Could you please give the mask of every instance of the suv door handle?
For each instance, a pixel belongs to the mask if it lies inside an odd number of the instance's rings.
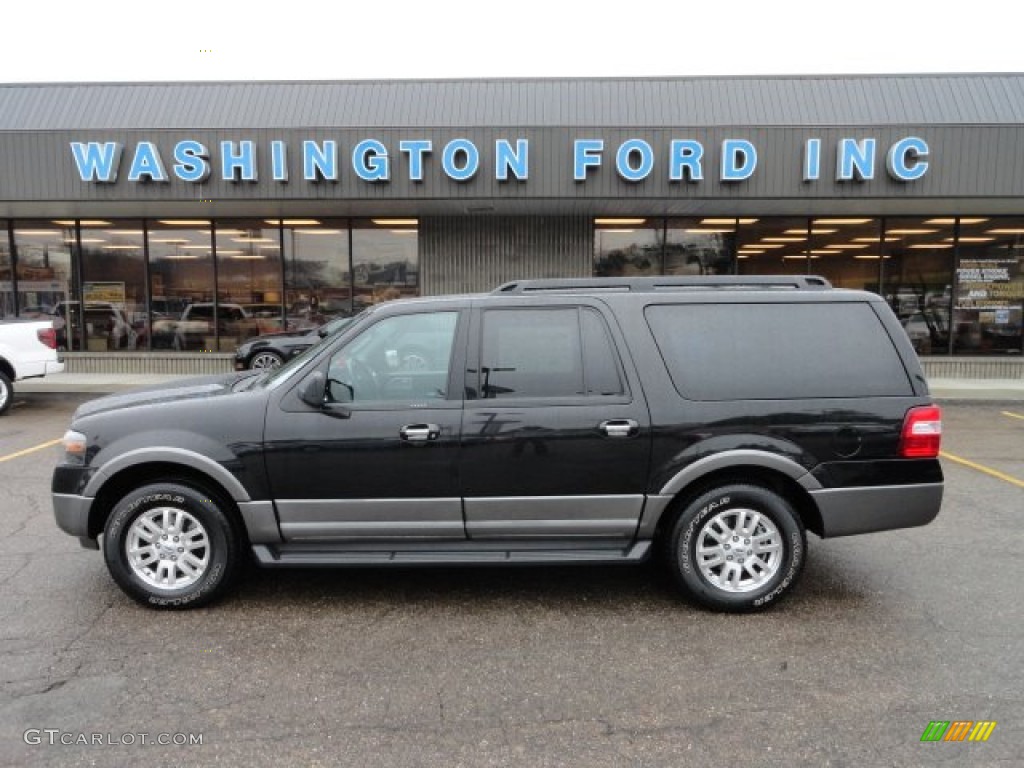
[[[607,437],[622,438],[626,438],[636,436],[639,432],[639,425],[637,421],[630,419],[615,419],[602,422],[599,426],[600,431]]]
[[[400,436],[404,441],[418,443],[423,443],[435,440],[440,436],[440,427],[435,424],[413,424],[402,427],[399,432]]]

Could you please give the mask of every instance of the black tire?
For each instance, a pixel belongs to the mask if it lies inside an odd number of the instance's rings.
[[[675,579],[686,595],[706,607],[726,612],[743,612],[763,609],[775,603],[793,588],[804,565],[806,549],[806,536],[803,524],[788,500],[765,487],[743,484],[727,484],[708,491],[686,503],[670,530],[666,548],[668,565]]]
[[[12,381],[4,372],[0,371],[0,415],[3,415],[12,406],[14,397],[14,389]]]
[[[200,607],[218,599],[229,588],[239,569],[242,558],[242,537],[225,513],[226,504],[214,496],[184,483],[162,482],[139,487],[125,495],[115,507],[104,529],[104,556],[111,575],[124,592],[135,600],[150,607],[176,609]],[[153,544],[145,544],[139,558],[130,557],[127,549],[130,538],[138,544],[140,533],[149,534],[135,525],[149,525],[151,530],[167,530],[166,534],[153,535]],[[170,574],[163,578],[164,585],[157,585],[160,568],[170,570],[181,586],[168,583]],[[202,568],[192,566],[199,559],[203,564]],[[168,514],[163,510],[178,511],[184,514]],[[200,573],[186,573],[185,566]],[[205,532],[205,538],[198,535],[197,531]],[[188,546],[188,555],[180,555]],[[168,520],[172,521],[171,527],[165,527]],[[156,574],[150,566],[158,566]],[[151,558],[144,563],[142,557]]]

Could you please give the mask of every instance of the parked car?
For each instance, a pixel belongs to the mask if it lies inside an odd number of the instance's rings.
[[[292,331],[266,334],[252,339],[239,346],[235,352],[235,370],[258,369],[273,369],[308,349],[326,337],[342,329],[350,322],[351,318],[338,317],[318,327]]]
[[[14,382],[24,379],[41,377],[62,371],[64,367],[57,352],[57,334],[52,319],[11,319],[0,322],[0,416],[12,406],[14,394]]]
[[[130,597],[153,607],[195,607],[221,596],[239,573],[247,548],[264,567],[640,562],[659,550],[685,596],[716,610],[743,611],[764,608],[794,589],[806,558],[806,530],[829,538],[927,524],[938,514],[944,487],[938,454],[942,423],[913,348],[892,310],[874,293],[833,289],[822,277],[680,277],[543,280],[510,283],[487,295],[394,301],[369,308],[339,332],[274,371],[233,373],[102,398],[80,405],[64,438],[65,456],[53,474],[53,500],[57,524],[89,548],[100,548],[113,579]],[[422,350],[414,365],[401,354],[412,345]]]

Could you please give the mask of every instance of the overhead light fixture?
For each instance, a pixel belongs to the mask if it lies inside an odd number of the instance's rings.
[[[606,225],[617,226],[641,225],[646,222],[646,218],[595,218],[594,223],[598,225]],[[377,220],[374,220],[375,223],[381,223]]]
[[[811,229],[809,233],[813,235],[824,234],[834,234],[839,230],[833,229]],[[809,231],[805,229],[789,229],[784,231],[784,234],[799,235],[804,235]]]
[[[812,220],[814,225],[822,224],[825,225],[858,225],[870,222],[873,219],[867,218],[852,219],[830,218],[821,218]]]
[[[958,219],[955,218],[933,218],[925,221],[926,224],[947,225],[954,225]],[[989,220],[988,218],[960,218],[959,220],[962,225],[983,223]]]
[[[143,235],[144,231],[140,229],[138,230],[105,230],[106,234],[117,235]]]
[[[417,229],[391,229],[389,233],[404,235],[415,234],[419,233]]]
[[[935,229],[917,228],[908,228],[906,229],[888,229],[886,232],[887,235],[913,235],[932,234],[939,231]]]
[[[234,237],[236,238],[231,238],[232,242],[241,243],[272,243],[276,241],[272,238],[254,237]]]
[[[858,237],[852,238],[852,242],[865,243],[892,242],[900,240],[900,237]]]
[[[700,221],[701,225],[727,225],[738,224],[745,225],[754,224],[760,220],[756,218],[741,218],[737,219],[733,218],[707,218]]]
[[[766,251],[762,249],[747,249],[745,248],[737,252],[738,255],[753,255],[764,254]]]
[[[995,237],[974,236],[959,236],[959,242],[968,243],[976,243],[991,242],[995,240]],[[948,242],[953,242],[955,238],[950,237],[943,239]]]
[[[210,251],[211,247],[208,245],[182,245],[181,248],[191,250],[201,250]]]
[[[219,236],[222,235],[226,236],[235,235],[241,235],[245,234],[250,230],[236,229],[217,229],[215,233]],[[210,235],[214,234],[214,231],[210,229],[203,229],[199,231],[203,234]]]
[[[102,238],[82,238],[80,242],[84,244],[93,244],[107,242],[107,240]],[[63,240],[66,243],[73,244],[77,241],[73,238],[67,238]]]
[[[787,247],[783,244],[779,244],[760,242],[755,243],[751,243],[752,246],[756,246],[757,248],[770,249],[778,249]]]
[[[787,236],[785,237],[765,237],[761,239],[765,242],[780,242],[784,243],[791,242],[801,242],[807,239],[805,236]]]
[[[742,253],[738,253],[737,255],[737,259],[740,260],[749,259],[749,255]]]
[[[1024,234],[1024,228],[999,228],[995,229],[991,229],[985,231],[990,234],[1004,235],[1015,234]]]
[[[883,256],[879,254],[855,254],[854,257],[855,259],[864,260],[871,260],[888,259],[891,257],[887,255]]]
[[[243,250],[237,249],[218,249],[218,256],[235,256],[246,253]]]
[[[209,226],[211,222],[207,219],[202,220],[157,220],[162,224],[174,226]]]
[[[311,219],[285,219],[281,220],[277,219],[266,219],[265,223],[276,226],[278,225],[289,226],[315,226],[321,224],[321,220]]]
[[[783,260],[804,260],[809,258],[814,259],[820,258],[816,255],[794,254],[788,255],[783,255]]]
[[[414,226],[418,225],[418,219],[371,219],[373,224],[381,226]]]
[[[730,234],[734,232],[734,229],[712,229],[703,228],[699,229],[686,229],[684,232],[694,234]]]
[[[169,244],[186,244],[191,242],[190,240],[183,238],[151,238],[150,241],[152,243]]]
[[[294,232],[299,234],[314,235],[334,235],[341,234],[342,230],[338,229],[295,229]]]
[[[20,235],[27,236],[56,236],[63,237],[63,233],[59,230],[33,229],[17,229],[16,227],[15,232],[16,236]]]
[[[85,227],[92,226],[110,226],[111,222],[103,220],[82,220],[77,223]],[[71,227],[75,226],[76,222],[75,220],[54,220],[53,223],[63,226]]]
[[[817,249],[812,249],[809,253],[816,255],[841,255],[841,251]]]
[[[603,233],[626,234],[630,234],[636,231],[633,229],[606,229],[600,231]]]
[[[849,250],[864,249],[869,247],[868,244],[847,243],[849,244],[827,244],[822,247],[828,250]]]
[[[915,244],[907,246],[911,249],[925,249],[929,250],[938,249],[949,249],[954,247],[952,243],[933,243],[931,244],[925,243]]]

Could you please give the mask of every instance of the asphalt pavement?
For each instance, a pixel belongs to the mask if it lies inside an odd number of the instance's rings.
[[[99,553],[85,550],[55,527],[48,493],[56,446],[75,406],[93,395],[22,392],[0,428],[0,766],[183,765],[268,766],[823,766],[1016,766],[1024,754],[1024,565],[1020,524],[1024,510],[1024,408],[1015,405],[953,402],[944,408],[947,493],[939,518],[924,528],[824,541],[810,536],[807,569],[790,597],[766,613],[750,616],[717,615],[684,603],[656,566],[500,569],[250,571],[234,593],[215,606],[183,613],[158,612],[135,605],[113,585]],[[987,743],[920,741],[932,721],[996,722]]]

